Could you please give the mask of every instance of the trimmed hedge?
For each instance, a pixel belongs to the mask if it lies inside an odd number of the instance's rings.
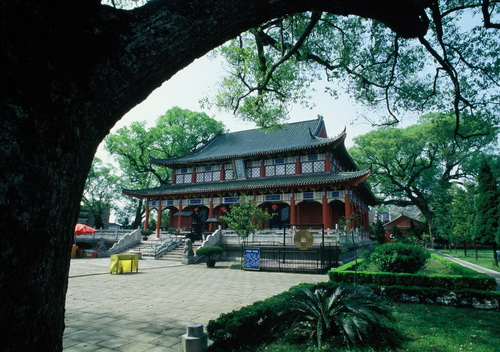
[[[347,264],[334,270],[330,270],[328,273],[330,281],[338,283],[350,284],[354,284],[354,277],[356,274],[356,283],[364,285],[393,286],[415,286],[429,288],[434,288],[438,287],[449,290],[453,290],[468,289],[484,291],[492,291],[496,290],[496,279],[487,275],[474,272],[474,275],[470,275],[470,272],[462,271],[468,275],[447,275],[435,274],[427,275],[399,273],[373,272],[360,271],[356,272],[352,271],[354,264],[350,267]],[[358,264],[362,261],[358,259]]]
[[[312,290],[317,288],[334,289],[343,284],[329,282],[314,284],[303,284],[296,286],[285,292],[267,299],[228,313],[222,314],[216,320],[210,320],[207,326],[207,333],[213,344],[209,347],[209,351],[237,351],[241,348],[246,348],[272,340],[277,336],[282,336],[289,325],[283,321],[281,316],[277,313],[287,306],[288,302],[299,294],[301,289],[306,287]],[[407,303],[432,304],[463,307],[500,310],[500,292],[496,291],[461,290],[452,291],[442,288],[429,288],[409,286],[390,286],[366,285],[376,293],[388,300]]]

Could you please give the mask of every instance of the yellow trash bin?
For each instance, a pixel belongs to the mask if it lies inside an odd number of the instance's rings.
[[[133,272],[133,271],[138,272],[138,268],[139,256],[138,254],[117,254],[115,255],[111,255],[110,270],[110,274],[116,273]]]

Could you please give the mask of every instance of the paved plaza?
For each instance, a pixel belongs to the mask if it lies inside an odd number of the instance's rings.
[[[195,322],[204,324],[205,329],[209,320],[217,318],[221,313],[226,313],[282,292],[299,283],[314,283],[328,280],[327,275],[258,272],[229,269],[231,263],[219,262],[214,269],[207,268],[205,264],[183,265],[172,262],[149,260],[139,260],[139,272],[116,275],[109,274],[110,258],[86,258],[71,260],[66,307],[66,329],[64,335],[64,351],[120,351],[147,352],[164,351],[182,351],[181,336],[186,333],[187,324]]]

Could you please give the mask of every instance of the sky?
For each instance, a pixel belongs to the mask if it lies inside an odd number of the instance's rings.
[[[203,111],[213,118],[222,122],[230,132],[233,132],[255,128],[253,123],[241,121],[228,112],[222,112],[214,108],[210,110],[200,108],[199,101],[206,97],[214,97],[217,92],[218,85],[225,73],[222,61],[204,56],[179,72],[160,87],[151,93],[149,97],[126,114],[114,127],[110,133],[114,133],[119,128],[130,125],[133,121],[147,121],[149,126],[153,125],[156,119],[174,106],[195,111]],[[341,133],[345,126],[347,129],[346,147],[352,147],[352,138],[370,131],[372,127],[361,119],[356,120],[364,112],[366,108],[354,102],[346,95],[342,95],[338,98],[334,98],[324,92],[324,81],[315,85],[316,91],[311,93],[311,104],[316,105],[311,109],[293,106],[291,110],[289,122],[295,122],[316,119],[319,114],[323,116],[327,130],[328,136],[333,137]],[[101,143],[96,155],[103,160],[111,161]]]

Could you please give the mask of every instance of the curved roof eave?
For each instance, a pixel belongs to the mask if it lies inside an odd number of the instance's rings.
[[[354,172],[340,173],[334,178],[317,179],[318,174],[307,174],[306,177],[289,177],[285,178],[281,177],[271,177],[266,179],[267,183],[263,184],[260,178],[248,180],[232,181],[225,181],[214,183],[196,183],[176,185],[171,185],[145,190],[129,190],[123,189],[122,193],[126,195],[139,198],[156,197],[175,195],[212,193],[219,192],[247,191],[261,189],[268,189],[288,187],[300,187],[317,186],[329,184],[341,184],[347,182],[351,182],[356,185],[364,183],[364,180],[370,175],[370,169]],[[321,174],[318,176],[328,176],[328,174]],[[289,182],[280,182],[285,179]]]
[[[222,161],[234,159],[238,158],[253,157],[270,154],[284,153],[302,150],[308,150],[331,145],[335,146],[343,143],[346,137],[346,132],[345,130],[334,138],[325,138],[314,136],[309,143],[305,144],[295,145],[290,147],[278,148],[274,148],[231,154],[220,155],[196,158],[196,156],[206,150],[207,150],[210,145],[215,143],[216,139],[222,135],[216,137],[195,153],[183,157],[168,159],[163,159],[151,158],[150,161],[154,164],[164,166],[189,165],[205,162]],[[318,128],[322,126],[323,122],[322,119],[319,119]]]

